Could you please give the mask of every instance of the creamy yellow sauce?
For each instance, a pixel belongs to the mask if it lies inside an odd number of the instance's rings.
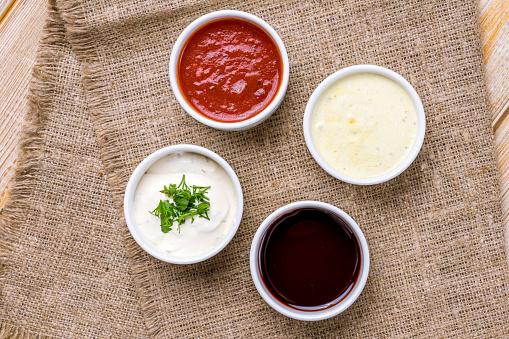
[[[236,196],[233,184],[228,175],[216,162],[199,154],[186,152],[180,152],[163,157],[151,166],[138,183],[134,198],[134,214],[137,226],[143,235],[147,239],[158,248],[179,257],[190,257],[204,252],[215,246],[230,230],[234,224],[234,219],[237,208]],[[176,223],[173,224],[172,230],[165,234],[161,231],[160,218],[148,213],[158,206],[160,200],[168,199],[164,194],[159,192],[165,185],[181,183],[183,173],[188,186],[211,186],[206,195],[210,198],[209,220],[195,216],[193,224],[189,217],[180,228],[180,234]]]
[[[348,76],[339,80],[327,89],[320,97],[314,109],[311,120],[311,135],[316,149],[325,162],[340,173],[357,178],[369,178],[379,176],[398,166],[409,153],[417,135],[417,114],[409,94],[398,84],[392,80],[380,75],[369,73],[363,73]]]

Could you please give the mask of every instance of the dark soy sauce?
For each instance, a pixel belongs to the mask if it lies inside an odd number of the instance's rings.
[[[260,270],[263,282],[274,297],[284,304],[297,309],[310,311],[324,309],[334,305],[346,297],[353,287],[359,275],[361,258],[359,242],[350,228],[340,217],[321,209],[309,208],[303,208],[286,213],[275,220],[273,224],[269,226],[262,240],[259,254]]]

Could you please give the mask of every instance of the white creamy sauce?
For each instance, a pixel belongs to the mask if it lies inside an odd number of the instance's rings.
[[[214,161],[196,153],[182,152],[166,156],[154,163],[140,180],[135,193],[134,202],[134,214],[137,225],[144,237],[160,249],[179,257],[190,257],[204,252],[215,246],[230,230],[234,224],[235,214],[237,210],[236,195],[233,185],[227,173]],[[160,218],[148,213],[158,206],[160,200],[168,200],[164,194],[159,192],[166,185],[180,183],[184,173],[187,186],[211,186],[206,195],[210,198],[209,220],[195,216],[193,224],[190,217],[180,227],[180,234],[178,230],[178,223],[174,223],[171,231],[165,234],[161,231]]]
[[[369,178],[378,176],[388,172],[400,164],[410,151],[417,135],[417,115],[409,94],[398,84],[392,80],[380,75],[368,73],[363,73],[348,76],[339,80],[327,89],[320,97],[314,110],[311,121],[311,133],[314,145],[322,158],[333,168],[346,175],[359,178]]]

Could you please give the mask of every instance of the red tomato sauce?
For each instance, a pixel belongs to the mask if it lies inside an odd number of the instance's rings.
[[[278,47],[268,34],[259,27],[245,21],[237,19],[222,19],[207,24],[195,32],[188,40],[184,46],[180,55],[177,75],[179,86],[184,97],[191,106],[206,117],[216,121],[225,122],[236,122],[248,119],[263,111],[272,101],[276,95],[282,79],[282,61]]]

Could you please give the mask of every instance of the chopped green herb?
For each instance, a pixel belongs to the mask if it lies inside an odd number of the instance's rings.
[[[163,187],[165,188],[159,192],[163,193],[172,200],[160,200],[159,205],[150,213],[161,218],[161,231],[166,234],[171,230],[174,222],[178,222],[178,230],[180,234],[180,226],[185,223],[187,218],[191,218],[191,223],[194,223],[194,215],[209,220],[208,212],[210,208],[210,203],[209,198],[205,195],[210,187],[197,186],[193,185],[190,188],[185,181],[185,176],[184,174],[179,185],[173,184]]]

